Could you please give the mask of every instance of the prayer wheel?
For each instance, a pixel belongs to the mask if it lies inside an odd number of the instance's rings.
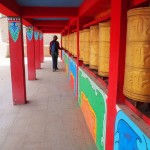
[[[128,13],[127,37],[126,54],[125,72],[124,85],[124,93],[127,97],[136,101],[145,102],[150,103],[150,7],[144,7],[142,8],[138,8],[129,10]]]
[[[72,33],[72,44],[71,42],[72,46],[72,52],[71,50],[73,56],[74,43],[74,33]]]
[[[74,48],[73,53],[74,57],[77,57],[77,32],[74,32],[74,40],[73,45],[74,43]]]
[[[89,64],[90,56],[90,29],[84,29],[83,32],[83,63],[85,64]]]
[[[72,34],[70,34],[69,37],[69,51],[72,55]]]
[[[98,60],[99,58],[98,71],[98,75],[105,77],[108,77],[109,75],[109,63],[110,47],[110,22],[106,22],[104,23],[100,23],[99,26],[99,56]]]
[[[69,51],[69,35],[66,35],[66,50]]]
[[[90,29],[90,64],[89,62],[90,66],[88,66],[92,69],[94,69],[98,70],[98,58],[99,44],[99,25],[93,25],[95,26],[91,26]]]
[[[66,34],[64,37],[64,47],[66,50]]]
[[[80,39],[79,44],[79,60],[83,60],[83,37],[84,39],[83,35],[83,31],[82,29],[79,33],[79,41]]]

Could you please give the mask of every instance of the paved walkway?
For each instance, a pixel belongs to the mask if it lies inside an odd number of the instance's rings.
[[[37,71],[37,81],[27,81],[27,98],[29,101],[29,103],[25,105],[15,106],[12,105],[11,85],[9,65],[9,59],[0,63],[0,150],[96,150],[94,142],[88,130],[81,111],[73,94],[71,87],[68,82],[63,66],[61,62],[59,62],[59,66],[60,70],[57,72],[52,72],[51,69],[50,60],[46,59],[42,65],[42,69]]]

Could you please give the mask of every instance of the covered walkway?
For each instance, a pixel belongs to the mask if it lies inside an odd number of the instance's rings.
[[[84,120],[84,118],[76,100],[70,85],[68,84],[68,80],[62,63],[59,59],[59,66],[60,70],[57,72],[52,72],[51,69],[50,59],[48,57],[42,65],[42,69],[37,70],[37,81],[30,81],[26,80],[27,88],[27,100],[30,102],[26,105],[17,105],[13,107],[12,106],[11,78],[10,74],[9,59],[7,59],[1,63],[0,70],[0,78],[1,82],[0,87],[0,126],[0,150],[97,150],[96,146]]]

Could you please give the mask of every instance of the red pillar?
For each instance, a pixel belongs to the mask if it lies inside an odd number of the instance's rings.
[[[36,69],[40,69],[41,67],[40,53],[40,44],[39,35],[39,31],[35,29],[34,34],[34,39],[35,43],[34,41],[35,47],[35,65]]]
[[[112,0],[111,5],[112,5],[111,14],[111,27],[110,46],[110,54],[109,83],[108,90],[107,109],[107,113],[106,140],[106,150],[113,150],[114,142],[114,131],[115,127],[116,111],[116,103],[121,103],[125,100],[125,96],[123,94],[123,84],[124,76],[125,60],[126,40],[127,17],[127,8],[128,1],[126,0]]]
[[[44,61],[44,57],[43,44],[43,34],[44,33],[40,32],[40,61],[43,62]]]
[[[18,17],[9,17],[8,20],[9,38],[10,54],[11,72],[12,86],[13,104],[25,104],[26,102],[26,92],[25,75],[24,60],[24,56],[23,39],[22,22],[20,18]]]
[[[28,66],[28,80],[35,80],[36,78],[35,62],[35,51],[34,42],[34,38],[33,33],[34,35],[34,31],[33,27],[27,27],[26,29],[26,33],[27,47],[27,52]]]

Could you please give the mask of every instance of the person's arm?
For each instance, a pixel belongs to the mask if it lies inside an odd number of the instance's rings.
[[[59,42],[58,43],[58,49],[62,50],[62,46],[61,48]]]

